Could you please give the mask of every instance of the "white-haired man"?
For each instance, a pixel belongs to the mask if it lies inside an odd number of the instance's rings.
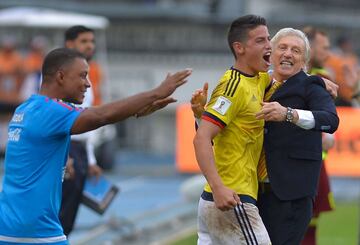
[[[322,158],[322,145],[321,132],[333,133],[337,129],[339,122],[334,103],[329,93],[324,89],[322,79],[317,76],[308,76],[304,71],[310,56],[310,47],[308,39],[302,31],[290,28],[283,28],[271,39],[272,49],[271,61],[274,67],[273,78],[273,85],[280,82],[281,86],[264,103],[262,110],[256,115],[260,119],[265,119],[264,136],[264,144],[266,164],[266,169],[261,169],[265,162],[260,162],[258,170],[260,183],[259,188],[258,205],[261,216],[267,229],[273,244],[300,244],[312,216],[313,199],[316,193]],[[302,127],[298,127],[293,123],[298,121],[298,113],[300,108],[305,113],[308,123]]]

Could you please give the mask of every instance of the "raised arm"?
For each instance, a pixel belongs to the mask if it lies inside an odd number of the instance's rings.
[[[165,80],[156,88],[152,90],[137,94],[133,96],[114,102],[99,106],[89,108],[83,111],[77,119],[71,129],[71,134],[77,134],[93,130],[102,126],[120,121],[134,115],[146,106],[150,105],[156,101],[161,100],[171,95],[176,89],[178,87],[186,83],[186,78],[193,72],[189,69],[181,71],[174,74],[168,74]]]
[[[204,112],[206,103],[207,103],[208,87],[208,83],[206,82],[203,87],[202,89],[197,89],[192,95],[191,102],[190,100],[192,110],[195,118],[200,119],[203,112]]]

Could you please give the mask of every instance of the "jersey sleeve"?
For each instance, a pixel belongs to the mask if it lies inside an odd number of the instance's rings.
[[[237,115],[239,110],[241,110],[243,103],[241,98],[241,94],[240,77],[234,78],[230,76],[223,79],[214,90],[212,94],[206,109],[202,116],[202,119],[213,123],[222,128],[226,127],[233,119]]]
[[[69,135],[73,124],[83,110],[82,108],[78,108],[68,103],[63,102],[59,100],[52,100],[47,107],[46,113],[44,113],[44,119],[43,123],[44,127],[43,132],[46,132],[50,136]]]

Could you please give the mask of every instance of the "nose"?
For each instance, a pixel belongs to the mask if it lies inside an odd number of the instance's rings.
[[[95,49],[95,44],[93,42],[89,42],[87,46],[88,49],[93,50]]]
[[[267,50],[271,50],[272,49],[270,40],[268,38],[266,41],[266,48]]]
[[[89,80],[89,77],[87,76],[85,84],[86,89],[87,88],[91,87],[91,84]]]
[[[284,55],[286,57],[291,57],[292,55],[292,53],[290,49],[288,47],[284,52],[283,56]]]

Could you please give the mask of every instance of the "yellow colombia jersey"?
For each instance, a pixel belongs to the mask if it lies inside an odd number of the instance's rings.
[[[255,77],[248,76],[231,67],[223,76],[212,94],[206,110],[201,119],[209,121],[224,129],[214,138],[214,151],[216,167],[224,185],[233,190],[238,194],[245,194],[257,199],[258,182],[257,179],[257,167],[263,144],[263,133],[264,121],[255,119],[255,114],[261,110],[261,103],[263,100],[265,88],[270,84],[270,79],[268,73],[260,73]],[[211,192],[210,186],[206,183],[205,191]]]

